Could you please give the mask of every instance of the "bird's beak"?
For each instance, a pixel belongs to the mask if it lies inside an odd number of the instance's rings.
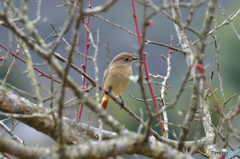
[[[139,59],[137,58],[133,58],[133,61]]]

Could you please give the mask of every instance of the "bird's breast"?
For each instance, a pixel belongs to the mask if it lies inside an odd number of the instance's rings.
[[[124,67],[114,66],[110,66],[107,72],[106,78],[104,84],[104,88],[107,89],[111,86],[111,94],[115,96],[118,96],[124,93],[124,92],[127,88],[130,81],[128,77],[132,75],[132,68],[130,67]]]

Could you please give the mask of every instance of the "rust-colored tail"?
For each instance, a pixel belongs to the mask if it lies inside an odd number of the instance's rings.
[[[105,94],[102,99],[101,108],[102,106],[104,110],[106,110],[108,105],[109,100],[110,100],[109,96],[108,96]]]

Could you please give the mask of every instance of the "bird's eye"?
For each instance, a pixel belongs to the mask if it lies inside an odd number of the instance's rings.
[[[128,58],[123,59],[126,61],[127,61],[130,59]]]

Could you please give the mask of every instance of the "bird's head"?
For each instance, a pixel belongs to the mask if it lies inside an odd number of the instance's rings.
[[[119,54],[111,61],[110,65],[119,66],[127,66],[125,67],[131,66],[133,61],[139,59],[133,56],[133,55],[129,53],[124,52]]]

